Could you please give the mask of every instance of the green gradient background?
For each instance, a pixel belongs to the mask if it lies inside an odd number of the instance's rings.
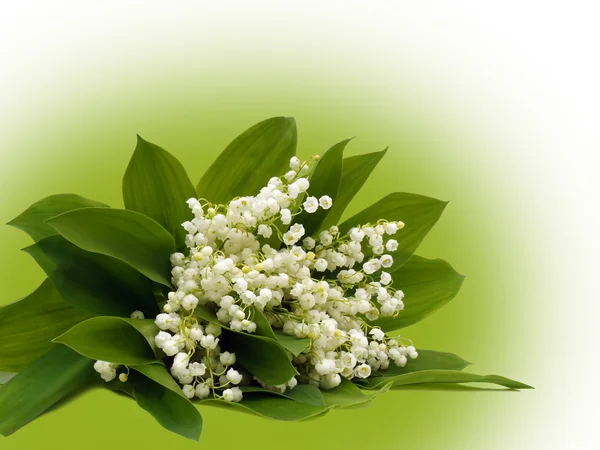
[[[320,80],[300,75],[253,72],[224,79],[217,71],[190,70],[184,74],[140,80],[130,77],[113,83],[91,82],[86,90],[63,91],[61,103],[40,102],[40,109],[31,112],[3,149],[0,171],[0,222],[5,223],[39,198],[53,193],[73,192],[121,207],[121,178],[135,144],[135,133],[169,150],[182,161],[194,183],[229,141],[248,126],[274,115],[295,116],[299,131],[299,155],[321,153],[334,142],[356,135],[346,154],[391,149],[346,213],[351,214],[393,191],[414,192],[451,201],[439,223],[417,252],[426,257],[443,257],[467,277],[458,299],[423,322],[402,332],[419,347],[452,351],[475,363],[471,369],[478,373],[497,373],[535,384],[526,362],[530,356],[518,344],[527,336],[528,258],[519,228],[513,224],[521,208],[509,200],[512,194],[481,153],[483,141],[464,124],[426,112],[417,93],[393,91],[384,86],[356,81],[342,85],[329,76]],[[105,391],[91,391],[65,406],[42,417],[9,438],[0,438],[2,450],[61,448],[69,449],[146,448],[176,448],[313,449],[484,448],[525,426],[517,413],[528,401],[526,392],[430,391],[408,390],[391,392],[376,400],[369,409],[336,411],[320,419],[302,423],[281,423],[212,408],[202,409],[205,426],[200,445],[169,434],[132,402]],[[44,278],[40,269],[20,249],[28,244],[28,237],[17,230],[7,227],[0,229],[0,279],[3,287],[2,304],[27,294]]]

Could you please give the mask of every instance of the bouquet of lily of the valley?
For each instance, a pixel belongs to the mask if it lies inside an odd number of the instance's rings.
[[[9,223],[29,234],[35,243],[26,248],[48,277],[31,295],[0,308],[0,431],[8,436],[53,406],[89,386],[100,385],[131,397],[164,427],[187,438],[199,439],[202,427],[201,409],[216,403],[269,418],[290,421],[306,420],[339,408],[365,404],[391,388],[438,383],[494,383],[514,390],[529,386],[502,377],[477,375],[461,371],[469,364],[454,354],[419,349],[407,338],[392,332],[419,321],[454,298],[464,279],[445,261],[420,257],[413,253],[439,218],[447,203],[415,194],[392,193],[356,215],[338,223],[348,205],[384,155],[385,151],[344,158],[345,140],[307,162],[296,158],[296,129],[294,119],[278,117],[261,122],[238,136],[207,170],[195,189],[178,160],[162,148],[140,138],[123,180],[124,210],[72,194],[53,195],[38,201]]]

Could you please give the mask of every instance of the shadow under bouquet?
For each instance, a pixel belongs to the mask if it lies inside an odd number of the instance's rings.
[[[163,149],[140,138],[123,180],[124,210],[72,194],[53,195],[40,200],[8,224],[27,232],[35,243],[26,248],[48,277],[33,293],[0,309],[0,433],[8,436],[55,405],[90,386],[99,385],[128,395],[168,430],[198,441],[202,428],[201,408],[216,404],[278,420],[299,421],[324,414],[334,409],[363,405],[392,388],[439,383],[493,383],[513,390],[530,386],[496,375],[481,376],[462,371],[469,363],[454,354],[420,349],[396,331],[423,319],[456,296],[464,279],[445,261],[417,256],[414,252],[441,215],[446,202],[410,193],[393,193],[339,224],[341,216],[386,151],[343,158],[348,139],[306,162],[295,157],[297,136],[293,118],[276,117],[259,123],[238,136],[210,166],[195,189],[179,161]]]

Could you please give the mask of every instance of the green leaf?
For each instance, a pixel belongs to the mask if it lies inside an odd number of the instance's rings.
[[[248,309],[250,310],[249,320],[255,322],[257,327],[255,332],[257,336],[258,335],[273,339],[273,340],[278,341],[274,331],[264,313],[254,306],[252,306]]]
[[[213,311],[205,306],[200,305],[195,308],[194,314],[202,319],[219,326],[226,330],[223,337],[228,346],[234,349],[238,363],[255,376],[268,385],[277,385],[284,384],[297,374],[296,370],[290,361],[287,351],[282,344],[270,337],[242,332],[233,331],[217,319]],[[257,321],[257,333],[260,329],[263,333],[269,334],[266,328],[268,322],[262,313],[257,314],[258,310],[254,310],[253,316]]]
[[[61,298],[50,281],[46,279],[35,291],[23,298],[0,308],[0,370],[18,372],[37,359],[53,347],[52,340],[76,324],[91,317],[91,314],[72,306]]]
[[[166,368],[162,363],[152,363],[133,367],[132,369],[140,373],[146,377],[181,396],[185,397],[181,389],[177,383]]]
[[[149,278],[170,288],[170,255],[175,252],[176,248],[174,239],[161,225],[143,214],[127,210],[99,208],[87,208],[68,212],[51,219],[47,222],[64,237],[77,246],[89,252],[98,253],[116,258],[130,265]]]
[[[54,340],[70,347],[77,352],[91,359],[100,360],[131,366],[147,364],[157,361],[150,343],[151,337],[157,333],[158,329],[151,326],[152,320],[127,319],[116,317],[97,317],[87,320],[75,326],[65,333]]]
[[[256,334],[262,336],[272,339],[276,341],[287,350],[291,352],[295,356],[297,356],[305,350],[309,346],[311,342],[309,338],[298,338],[294,336],[290,336],[283,333],[282,331],[272,328],[268,320],[263,312],[259,311],[256,307],[252,307],[250,319],[257,324]]]
[[[284,396],[298,402],[310,404],[316,406],[324,406],[325,404],[323,396],[320,389],[315,386],[307,384],[297,384],[293,389],[289,389],[285,392]]]
[[[277,342],[269,338],[242,332],[233,332],[229,331],[225,333],[226,341],[231,348],[235,349],[236,358],[238,363],[255,376],[265,383],[273,386],[287,383],[293,377],[297,374],[296,370],[292,364],[285,349]]]
[[[329,406],[316,406],[304,403],[300,403],[286,398],[258,393],[254,394],[248,392],[240,403],[228,403],[221,400],[207,399],[197,402],[200,405],[206,404],[231,408],[265,417],[282,421],[300,421],[309,419],[323,414],[329,411],[333,407]]]
[[[367,389],[376,389],[392,381],[394,387],[417,384],[430,384],[445,383],[449,384],[460,383],[487,383],[499,385],[511,389],[531,389],[532,387],[522,383],[497,375],[480,375],[451,370],[424,370],[420,371],[391,376],[377,377],[369,378],[363,386]]]
[[[226,325],[218,320],[215,313],[205,305],[197,305],[194,310],[194,314],[201,319],[224,328],[229,329]]]
[[[296,124],[293,118],[285,117],[275,117],[259,123],[248,129],[231,142],[204,174],[197,187],[198,198],[204,198],[213,203],[224,204],[236,197],[257,194],[262,187],[266,185],[271,177],[283,175],[296,150],[297,136]]]
[[[245,393],[254,393],[258,392],[260,393],[278,396],[315,406],[324,406],[324,401],[323,396],[319,388],[315,386],[307,384],[298,384],[292,389],[288,389],[282,393],[278,390],[269,390],[262,387],[254,386],[240,386],[241,390]]]
[[[5,384],[11,379],[15,376],[17,375],[17,373],[11,372],[0,372],[0,386]]]
[[[161,352],[156,345],[155,340],[156,336],[160,330],[155,323],[153,319],[133,319],[125,318],[127,319],[120,318],[124,321],[137,330],[146,340],[149,346],[151,347],[155,354],[159,353],[164,356]]]
[[[356,404],[344,407],[342,407],[346,410],[353,410],[366,409],[372,406],[373,402],[372,400],[364,402],[363,402]]]
[[[404,301],[405,307],[397,317],[382,317],[372,323],[386,331],[396,330],[419,322],[449,302],[458,294],[465,277],[459,274],[446,262],[440,259],[428,259],[413,255],[404,265],[392,274],[394,288],[402,290],[405,295]]]
[[[140,310],[147,315],[156,314],[158,310],[151,281],[126,263],[112,257],[83,250],[59,235],[53,235],[42,239],[24,250],[34,258],[50,279],[64,300],[74,306],[93,313],[103,315],[129,316],[133,311]]]
[[[30,365],[0,388],[0,434],[7,436],[13,433],[37,417],[63,398],[77,391],[89,383],[94,373],[92,361],[63,346],[57,346]]]
[[[295,356],[297,356],[307,349],[312,341],[308,338],[296,338],[298,337],[288,335],[279,330],[273,330],[277,340],[281,345],[289,351]]]
[[[57,194],[45,198],[35,203],[14,219],[7,223],[25,232],[35,241],[39,240],[47,236],[56,234],[56,231],[46,223],[46,220],[71,210],[89,207],[108,207],[108,205],[74,194]]]
[[[415,194],[405,193],[394,193],[385,197],[376,203],[343,222],[339,228],[342,235],[349,231],[352,227],[369,223],[374,224],[381,219],[392,221],[401,221],[405,222],[405,227],[392,236],[386,236],[398,240],[398,249],[393,252],[389,252],[394,258],[393,266],[385,271],[393,272],[403,265],[414,252],[431,229],[439,219],[447,203],[436,199]]]
[[[131,381],[127,381],[133,383],[133,395],[139,406],[148,412],[166,429],[170,431],[192,440],[198,441],[201,435],[203,422],[200,413],[192,403],[184,396],[180,395],[147,377],[134,375]]]
[[[129,382],[122,382],[117,378],[107,383],[103,383],[103,386],[114,392],[118,393],[125,394],[133,399],[133,383]],[[145,367],[143,366],[137,366],[140,367]]]
[[[419,371],[434,369],[441,369],[461,371],[471,364],[458,356],[454,354],[446,352],[441,352],[430,350],[426,350],[418,349],[419,357],[413,360],[409,360],[407,364],[403,367],[399,367],[392,363],[389,368],[380,373],[384,376],[390,376]]]
[[[383,393],[387,392],[392,385],[392,382],[384,383],[380,390],[364,391],[362,390],[352,382],[342,377],[342,383],[334,389],[321,391],[326,405],[333,406],[339,408],[344,408],[358,405],[372,400]]]
[[[387,148],[383,151],[365,154],[344,158],[343,163],[343,169],[339,189],[335,200],[333,204],[321,226],[323,230],[333,225],[337,224],[343,213],[351,201],[360,190],[376,166],[387,152]]]
[[[123,198],[126,209],[133,210],[144,214],[155,220],[165,228],[175,239],[178,249],[184,248],[186,232],[180,224],[192,218],[192,214],[185,201],[196,196],[194,187],[181,163],[172,155],[162,148],[146,141],[138,136],[137,145],[123,178]]]
[[[342,176],[343,166],[343,152],[350,139],[347,139],[336,144],[327,150],[314,167],[310,177],[310,185],[306,195],[315,197],[318,199],[322,196],[327,195],[333,199],[333,205],[335,205]],[[322,229],[321,225],[328,215],[329,210],[325,210],[319,207],[314,213],[310,213],[303,211],[296,217],[294,218],[294,222],[304,226],[306,236],[310,236]]]

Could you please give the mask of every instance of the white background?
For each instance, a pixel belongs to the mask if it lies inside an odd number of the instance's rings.
[[[598,393],[600,326],[599,258],[600,210],[600,56],[600,10],[594,1],[343,1],[254,1],[184,2],[132,2],[0,2],[0,148],[10,141],[13,132],[41,100],[80,78],[119,68],[118,61],[132,60],[147,68],[154,68],[158,59],[167,58],[173,42],[192,37],[219,41],[214,50],[226,55],[229,48],[273,66],[295,51],[317,63],[330,64],[333,58],[346,60],[372,71],[377,80],[392,80],[401,70],[414,72],[414,88],[430,93],[426,101],[442,115],[459,116],[494,144],[482,149],[486,158],[507,174],[506,185],[519,188],[528,207],[529,229],[540,253],[537,286],[542,323],[531,336],[545,352],[532,356],[531,364],[549,369],[545,386],[517,433],[503,429],[503,438],[489,444],[501,448],[600,448],[597,426],[600,400]],[[119,46],[102,46],[108,37],[119,41]],[[205,55],[210,62],[222,57],[217,54]],[[9,157],[8,152],[1,148],[2,159]]]

